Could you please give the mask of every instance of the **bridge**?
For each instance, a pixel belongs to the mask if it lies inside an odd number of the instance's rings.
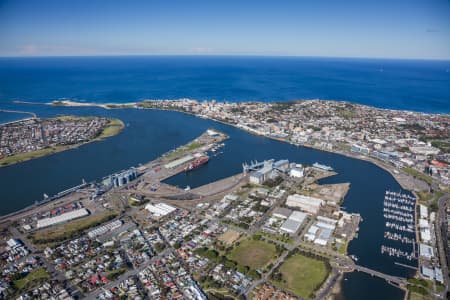
[[[399,277],[385,274],[365,267],[358,265],[354,265],[354,270],[361,272],[363,272],[372,276],[378,277],[383,279],[387,281],[389,283],[395,284],[399,286],[406,286],[407,282],[406,278]]]

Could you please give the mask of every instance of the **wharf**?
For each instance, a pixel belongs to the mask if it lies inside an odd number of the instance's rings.
[[[184,171],[185,163],[170,169],[166,168],[164,165],[187,155],[193,155],[197,153],[204,153],[215,147],[229,137],[219,132],[213,136],[206,132],[201,135],[186,145],[178,148],[164,155],[137,168],[139,176],[138,178],[122,186],[106,192],[99,198],[110,199],[113,193],[126,194],[136,193],[156,197],[171,196],[185,194],[185,190],[162,183],[163,180],[180,173]],[[0,224],[3,225],[47,211],[57,206],[62,206],[77,200],[83,201],[86,205],[91,207],[91,211],[95,212],[100,204],[92,201],[88,201],[94,192],[96,183],[92,182],[88,183],[83,184],[56,194],[55,196],[50,197],[44,201],[37,202],[16,212],[4,216],[0,216]],[[157,187],[156,192],[151,192],[152,187]],[[212,191],[219,192],[219,190],[216,186]],[[202,196],[197,196],[193,198],[198,198]]]

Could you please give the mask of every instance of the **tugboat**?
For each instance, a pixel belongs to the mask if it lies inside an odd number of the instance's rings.
[[[202,156],[196,159],[191,163],[184,168],[184,171],[187,172],[195,169],[209,162],[209,157],[207,156]]]

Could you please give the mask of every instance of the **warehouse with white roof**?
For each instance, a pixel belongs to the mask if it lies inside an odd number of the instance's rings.
[[[281,225],[280,230],[280,231],[293,235],[297,233],[301,226],[304,222],[308,215],[305,213],[297,211],[293,211],[287,220]]]
[[[37,227],[38,229],[51,226],[60,223],[83,217],[89,215],[88,209],[82,208],[81,209],[75,210],[53,217],[41,219],[37,221]]]
[[[324,205],[325,201],[317,198],[302,195],[296,194],[287,197],[286,204],[287,206],[292,207],[297,207],[301,209],[302,211],[313,214],[317,214],[319,211],[322,205]]]
[[[157,204],[147,204],[145,207],[145,209],[149,211],[150,213],[156,217],[162,217],[167,215],[175,211],[177,209],[174,207],[163,203],[159,203]]]

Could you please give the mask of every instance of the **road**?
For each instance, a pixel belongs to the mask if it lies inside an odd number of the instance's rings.
[[[446,295],[449,290],[449,285],[450,281],[446,254],[447,236],[443,236],[444,228],[446,233],[447,229],[447,217],[446,210],[447,204],[450,199],[450,195],[445,193],[438,201],[438,209],[436,217],[436,238],[437,246],[439,254],[440,263],[444,279],[444,283],[445,289],[442,295]]]

